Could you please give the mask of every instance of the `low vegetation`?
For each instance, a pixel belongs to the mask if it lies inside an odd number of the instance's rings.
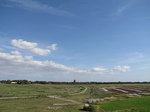
[[[103,112],[113,111],[116,112],[120,112],[118,111],[123,112],[149,112],[150,110],[150,105],[149,107],[150,101],[150,97],[142,97],[138,98],[135,98],[129,99],[118,101],[116,101],[104,103],[99,104],[101,109],[102,111],[103,109]]]
[[[5,84],[1,83],[0,86],[0,108],[1,112],[28,112],[26,111],[33,112],[81,112],[85,111],[83,107],[85,103],[89,103],[90,107],[89,112],[147,112],[147,110],[150,110],[149,103],[150,105],[150,84]],[[109,91],[105,91],[103,90],[116,89],[120,89],[118,88],[130,91],[127,93],[122,93],[115,91],[113,92]],[[137,90],[135,91],[139,90],[139,93],[133,93],[132,94],[131,89]],[[91,100],[93,102],[86,102],[87,99]],[[137,94],[142,96],[137,96],[133,94]]]

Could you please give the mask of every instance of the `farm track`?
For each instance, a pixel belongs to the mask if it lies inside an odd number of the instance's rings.
[[[48,96],[49,98],[53,98],[66,101],[67,101],[72,103],[68,103],[56,104],[52,104],[55,105],[64,105],[77,104],[81,104],[81,102],[76,102],[78,101],[68,99],[62,98],[55,96]]]
[[[83,104],[80,102],[76,102],[78,101],[68,99],[62,98],[55,96],[48,96],[49,98],[53,98],[62,100],[67,101],[72,103],[68,103],[56,104],[52,104],[55,105],[61,105],[59,106],[64,105],[78,104]],[[84,93],[88,90],[87,86],[83,91],[79,92],[80,93],[70,94],[71,95],[79,95]]]
[[[77,95],[82,94],[86,92],[88,88],[86,87],[84,90],[78,93],[70,94],[68,95]]]
[[[56,104],[52,104],[55,105],[61,105],[59,106],[64,105],[77,104],[81,104],[81,103],[76,101],[63,98],[62,98],[55,96],[48,96],[48,98],[53,98],[66,101],[70,102],[72,103],[68,103]],[[31,96],[29,97],[6,97],[0,98],[0,100],[13,99],[18,99],[31,98],[36,98],[36,96]]]

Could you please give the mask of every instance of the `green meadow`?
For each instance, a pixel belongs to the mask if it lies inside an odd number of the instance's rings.
[[[70,94],[79,92],[83,89],[85,88],[78,86],[62,85],[54,85],[42,84],[44,85],[40,84],[28,84],[22,85],[14,84],[10,84],[4,85],[6,84],[1,84],[0,89],[0,94],[1,92],[0,96],[3,97],[17,97],[32,96],[42,96],[55,95],[59,95]]]
[[[141,97],[134,96],[131,94],[122,94],[115,92],[107,92],[102,89],[103,88],[109,89],[114,88],[141,88],[145,89],[150,90],[150,84],[0,84],[0,112],[83,112],[83,105],[88,102],[85,102],[86,99],[107,99],[107,101],[101,102],[89,103],[92,107],[92,109],[88,112],[148,112],[149,109],[150,111],[149,103],[150,105],[150,92],[148,92],[138,93],[142,95]]]
[[[111,111],[116,112],[149,112],[150,110],[150,97],[142,97],[140,98],[135,98],[129,99],[118,101],[109,102],[105,103],[101,103],[100,106],[102,112],[103,109],[103,112],[113,112]]]

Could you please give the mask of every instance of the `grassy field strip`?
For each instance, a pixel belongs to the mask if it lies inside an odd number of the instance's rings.
[[[0,100],[7,99],[17,99],[30,98],[36,98],[36,96],[26,96],[24,97],[4,97],[0,98]]]
[[[85,89],[82,91],[78,93],[70,94],[68,95],[77,95],[85,93],[88,89],[86,86]]]
[[[71,105],[75,103],[59,103],[57,104],[52,104],[55,106],[60,106]]]
[[[150,108],[149,103],[150,105],[150,97],[142,97],[138,98],[128,99],[120,101],[108,102],[99,104],[100,108],[106,111],[102,111],[104,112],[149,112]]]
[[[56,104],[52,104],[55,105],[64,105],[77,104],[81,104],[81,103],[73,100],[62,98],[55,96],[48,96],[49,98],[53,98],[66,101],[70,102],[72,103],[68,103]]]
[[[83,112],[83,107],[84,103],[90,103],[84,101],[88,100],[92,100],[91,106],[94,110],[97,109],[97,111],[90,111],[93,112],[126,112],[149,112],[150,108],[149,103],[150,105],[150,96],[150,91],[150,84],[121,84],[123,85],[117,84],[106,84],[108,85],[102,84],[104,85],[98,84],[45,84],[28,84],[24,85],[12,84],[0,84],[0,112]],[[127,93],[123,92],[125,91],[129,92]],[[138,91],[133,91],[135,90],[140,90]],[[138,98],[140,99],[135,99]]]
[[[82,86],[78,86],[74,85],[76,86],[66,85],[61,86],[59,85],[41,85],[37,84],[33,85],[8,85],[4,84],[0,86],[0,97],[17,97],[34,96],[43,96],[58,95],[62,95],[66,94],[68,95],[73,94],[75,95],[84,93],[84,89],[86,92],[86,87]]]

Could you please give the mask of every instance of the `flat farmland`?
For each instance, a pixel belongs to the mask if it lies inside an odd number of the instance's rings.
[[[33,96],[43,96],[54,95],[58,95],[71,94],[80,92],[80,91],[85,88],[82,86],[78,86],[62,85],[54,85],[38,84],[27,84],[23,85],[13,84],[10,84],[6,85],[0,85],[0,91],[1,89],[0,93],[1,97],[18,97]]]
[[[115,103],[114,105],[115,109],[112,108],[108,109],[105,108],[109,108],[105,105],[109,105],[109,103],[116,102],[121,102],[117,104],[125,103],[122,101],[127,101],[131,102],[127,99],[137,99],[142,98],[140,99],[142,103],[142,104],[146,106],[150,102],[144,99],[148,99],[150,95],[150,84],[22,84],[24,85],[18,84],[0,84],[0,108],[1,112],[28,112],[26,111],[33,112],[83,112],[83,105],[88,102],[93,108],[89,111],[93,112],[97,112],[101,111],[106,112],[122,112],[125,110],[130,112],[130,111],[135,109],[135,112],[139,109],[135,107],[139,105],[134,102],[135,106],[133,104],[132,108],[127,106],[123,108],[115,106]],[[139,112],[141,111],[142,112],[142,108],[140,108]]]

